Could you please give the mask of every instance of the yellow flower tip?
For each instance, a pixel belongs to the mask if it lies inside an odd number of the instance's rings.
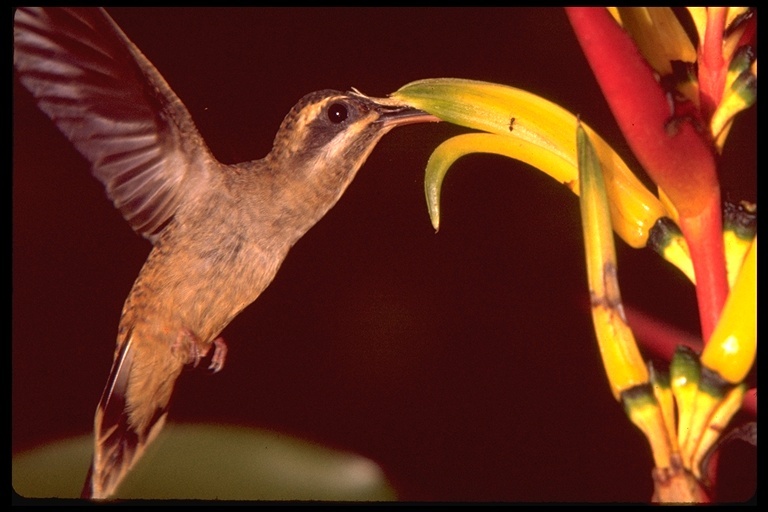
[[[743,7],[730,7],[727,12],[724,35],[723,48],[723,57],[726,61],[730,60],[732,55],[738,49],[738,45],[742,43],[742,39],[749,21],[755,14],[754,9]]]
[[[692,384],[696,385],[699,379],[700,373],[699,359],[695,352],[690,348],[684,345],[679,345],[676,349],[670,365],[670,379],[672,388],[686,386]]]
[[[743,19],[746,16],[750,15],[750,7],[728,7],[726,18],[726,29],[729,33],[734,30],[734,26],[739,24]]]
[[[683,445],[691,430],[690,425],[693,419],[694,411],[693,407],[696,394],[698,390],[698,383],[700,376],[700,368],[699,359],[693,350],[686,346],[681,345],[676,348],[670,366],[670,383],[678,411],[677,435],[679,444]]]
[[[708,419],[704,427],[697,445],[691,454],[690,469],[697,478],[701,479],[707,468],[705,461],[706,457],[723,432],[734,415],[741,407],[746,387],[744,384],[737,386],[729,386],[722,396],[717,402]]]
[[[691,403],[687,404],[692,412],[686,426],[686,434],[683,439],[679,439],[680,450],[685,467],[697,474],[693,462],[695,454],[699,449],[700,442],[709,428],[712,416],[732,387],[728,384],[714,372],[702,368],[701,376],[697,392],[691,396]]]
[[[695,284],[695,275],[687,244],[678,226],[670,219],[666,217],[661,217],[654,225],[649,232],[648,242],[647,246],[652,249],[678,268]]]
[[[625,407],[625,411],[632,422],[643,432],[649,443],[653,454],[655,467],[669,467],[672,450],[672,445],[668,432],[663,412],[650,385],[646,384],[632,387],[621,393],[621,400]]]
[[[755,61],[754,51],[749,46],[742,46],[735,54],[730,64],[725,80],[725,89],[722,97],[714,112],[710,121],[710,129],[717,143],[717,148],[721,149],[733,118],[740,112],[750,107],[755,103],[757,94],[757,74],[752,72],[752,65]]]
[[[757,335],[757,237],[755,237],[748,251],[740,272],[723,308],[722,314],[702,355],[701,361],[704,366],[716,372],[729,383],[736,384],[744,379],[754,363],[756,355]]]
[[[676,61],[694,63],[697,58],[696,49],[671,8],[666,8],[619,7],[617,12],[623,26],[630,34],[645,58],[656,72],[665,77],[673,73],[672,62]]]
[[[666,429],[671,451],[674,453],[679,451],[676,432],[674,397],[670,386],[669,375],[665,372],[658,372],[650,361],[647,366],[649,371],[651,384],[653,388],[653,392],[659,404]]]
[[[726,201],[723,216],[723,239],[726,255],[726,261],[729,285],[732,289],[743,264],[744,260],[756,233],[756,204],[743,201],[737,204]]]
[[[614,19],[619,25],[623,26],[621,15],[620,15],[618,7],[608,7],[606,8],[611,15]]]
[[[698,38],[699,41],[703,41],[705,36],[706,29],[707,17],[706,7],[686,7],[689,13],[696,29]]]

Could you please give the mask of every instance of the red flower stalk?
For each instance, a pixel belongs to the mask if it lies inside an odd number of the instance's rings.
[[[723,34],[727,11],[727,7],[713,7],[707,9],[707,21],[704,39],[699,48],[698,62],[699,68],[698,76],[699,80],[701,109],[707,118],[711,117],[722,97],[727,68],[724,64],[722,49],[723,45]]]

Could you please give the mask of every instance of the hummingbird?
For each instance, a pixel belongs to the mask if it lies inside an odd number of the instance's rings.
[[[289,112],[278,129],[271,151],[262,159],[230,165],[219,162],[208,148],[185,106],[160,73],[102,8],[19,8],[14,14],[14,63],[20,83],[29,90],[40,108],[91,165],[92,174],[104,185],[107,195],[135,232],[152,242],[152,249],[124,303],[119,323],[112,367],[94,417],[94,453],[82,496],[93,499],[109,499],[163,427],[175,382],[184,368],[210,356],[210,371],[221,371],[226,358],[226,345],[220,335],[223,329],[271,283],[291,247],[335,205],[381,137],[396,126],[440,120],[389,98],[371,98],[353,88],[349,93],[325,89],[305,95]]]

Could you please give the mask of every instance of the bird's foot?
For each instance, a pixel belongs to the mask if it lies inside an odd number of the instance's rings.
[[[187,352],[186,364],[190,364],[196,368],[199,364],[201,360],[207,356],[213,345],[214,349],[208,369],[215,373],[223,369],[226,358],[227,350],[227,346],[222,337],[217,338],[210,343],[205,342],[192,332],[185,329],[179,335],[176,341],[171,348],[172,351],[175,355],[180,350]]]
[[[216,373],[223,369],[228,349],[226,344],[223,338],[219,337],[213,341],[214,348],[214,352],[211,359],[211,362],[208,368],[210,370],[214,373]]]

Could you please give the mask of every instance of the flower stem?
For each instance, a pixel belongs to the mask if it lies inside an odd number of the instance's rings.
[[[705,119],[709,119],[714,112],[722,97],[727,69],[723,59],[723,34],[727,11],[727,7],[708,7],[707,12],[707,21],[704,39],[700,44],[698,62],[699,66],[698,77],[700,88],[700,105]]]
[[[702,334],[705,344],[709,339],[718,321],[729,290],[726,271],[725,256],[722,233],[722,216],[718,193],[698,215],[692,216],[681,216],[679,220],[680,227],[686,239],[692,259],[696,281],[696,290]]]

